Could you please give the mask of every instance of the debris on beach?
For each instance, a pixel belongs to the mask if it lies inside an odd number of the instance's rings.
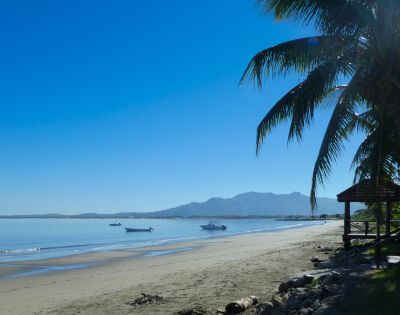
[[[318,247],[316,250],[318,252],[326,253],[327,254],[332,253],[338,250],[336,249],[338,248],[323,246],[325,247],[319,246]]]
[[[176,315],[205,315],[208,313],[205,310],[200,307],[195,307],[193,308],[185,309],[176,313]]]
[[[314,256],[309,260],[314,263],[319,263],[325,261],[323,260],[322,260],[317,257]]]
[[[245,297],[237,301],[228,304],[225,308],[226,313],[229,314],[238,314],[244,311],[248,308],[253,305],[256,305],[258,302],[258,298],[255,296],[248,296],[250,297]]]
[[[133,300],[126,303],[132,306],[147,304],[157,303],[158,302],[162,302],[166,300],[165,298],[159,295],[155,294],[156,295],[151,295],[143,293],[141,293],[141,296],[136,298]]]

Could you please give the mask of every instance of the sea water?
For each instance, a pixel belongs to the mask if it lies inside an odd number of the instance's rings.
[[[85,253],[130,248],[136,248],[218,237],[227,237],[239,234],[274,231],[304,227],[314,225],[323,224],[323,221],[279,221],[272,219],[225,219],[218,221],[228,227],[226,231],[203,231],[199,225],[209,223],[204,219],[120,219],[116,220],[108,219],[0,219],[0,263],[67,256]],[[125,227],[138,228],[154,228],[153,232],[125,232]],[[122,226],[108,226],[115,221],[120,222]]]

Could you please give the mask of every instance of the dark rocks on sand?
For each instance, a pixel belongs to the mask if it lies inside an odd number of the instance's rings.
[[[194,307],[196,308],[187,309],[177,312],[176,315],[204,315],[208,313],[200,307]]]
[[[329,290],[329,286],[325,285],[324,284],[321,288],[321,292],[319,296],[319,299],[323,299],[328,296],[329,296],[331,292]]]
[[[299,300],[305,300],[309,297],[308,292],[302,292],[297,295],[297,296]]]
[[[314,277],[311,275],[304,275],[303,277],[299,278],[294,281],[293,286],[296,288],[300,287],[304,287],[307,284],[311,283],[313,281]]]
[[[290,289],[288,288],[292,288],[294,284],[294,281],[292,280],[287,280],[289,281],[283,282],[280,284],[278,289],[279,293],[285,293]]]
[[[325,285],[329,285],[338,283],[340,281],[340,277],[341,277],[339,272],[333,271],[332,270],[331,274],[324,275],[319,278],[320,283],[324,284]]]
[[[311,262],[315,263],[319,263],[324,261],[322,260],[317,257],[312,257],[311,260]]]
[[[304,307],[307,308],[311,306],[314,302],[313,299],[307,299],[303,304]]]
[[[274,307],[274,305],[270,302],[266,302],[268,303],[264,303],[257,306],[257,309],[256,314],[259,315],[268,315],[272,314]]]
[[[328,247],[324,247],[318,246],[317,252],[318,250],[318,252],[329,253],[335,252],[337,249],[338,248]]]
[[[291,295],[286,302],[286,308],[290,310],[297,309],[299,308],[300,304],[300,303],[299,299],[295,296]]]
[[[311,283],[314,279],[314,276],[310,275],[304,275],[304,278],[307,284]]]
[[[309,315],[314,313],[313,309],[309,308],[303,308],[299,310],[298,313],[298,314],[303,315]]]
[[[322,307],[321,301],[325,299],[326,297],[336,295],[340,290],[340,286],[336,283],[340,282],[342,276],[339,272],[333,271],[331,272],[327,272],[322,275],[311,275],[307,274],[301,277],[291,279],[285,282],[282,282],[279,287],[279,292],[272,296],[270,303],[266,303],[258,308],[256,314],[261,315],[291,314],[302,315],[314,314]],[[317,278],[318,284],[313,284],[313,280]]]
[[[315,288],[309,291],[309,298],[313,300],[313,301],[320,296],[321,292],[321,290],[318,286],[317,288]]]
[[[321,304],[318,300],[314,302],[310,307],[312,310],[317,311],[321,306]]]
[[[339,290],[339,286],[336,284],[331,284],[333,285],[327,286],[328,295],[331,295],[336,294]]]
[[[332,268],[334,267],[334,263],[333,263],[329,261],[321,261],[323,262],[315,263],[314,266],[315,267],[319,269],[327,269]]]
[[[142,293],[140,297],[138,297],[131,301],[126,303],[132,306],[140,305],[144,304],[148,304],[165,301],[165,298],[156,294],[157,295],[150,295]]]
[[[272,305],[274,306],[278,306],[282,304],[282,298],[278,295],[274,295],[271,300]]]

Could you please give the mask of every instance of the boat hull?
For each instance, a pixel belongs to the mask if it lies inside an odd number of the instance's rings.
[[[219,226],[211,227],[207,225],[201,225],[201,228],[204,230],[210,231],[219,230],[225,230],[228,228],[225,226]]]
[[[150,232],[154,229],[151,228],[145,229],[129,228],[125,228],[126,232]]]

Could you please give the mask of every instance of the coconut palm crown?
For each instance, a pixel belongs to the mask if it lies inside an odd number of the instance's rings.
[[[310,197],[313,210],[316,205],[317,186],[322,185],[332,170],[332,163],[337,160],[351,134],[358,131],[365,132],[366,137],[359,147],[354,157],[355,182],[367,179],[372,181],[394,181],[398,175],[400,162],[400,0],[257,0],[259,6],[268,14],[273,14],[276,20],[290,19],[306,25],[313,25],[320,35],[292,40],[261,51],[252,58],[243,75],[241,82],[252,80],[261,88],[265,79],[294,72],[305,77],[303,81],[295,86],[276,103],[272,107],[257,127],[257,153],[266,138],[274,127],[285,121],[290,121],[288,140],[301,140],[304,128],[310,125],[314,118],[314,111],[323,104],[329,104],[333,109],[314,167]],[[339,85],[338,81],[344,78],[347,84]],[[327,98],[335,101],[326,103]]]

